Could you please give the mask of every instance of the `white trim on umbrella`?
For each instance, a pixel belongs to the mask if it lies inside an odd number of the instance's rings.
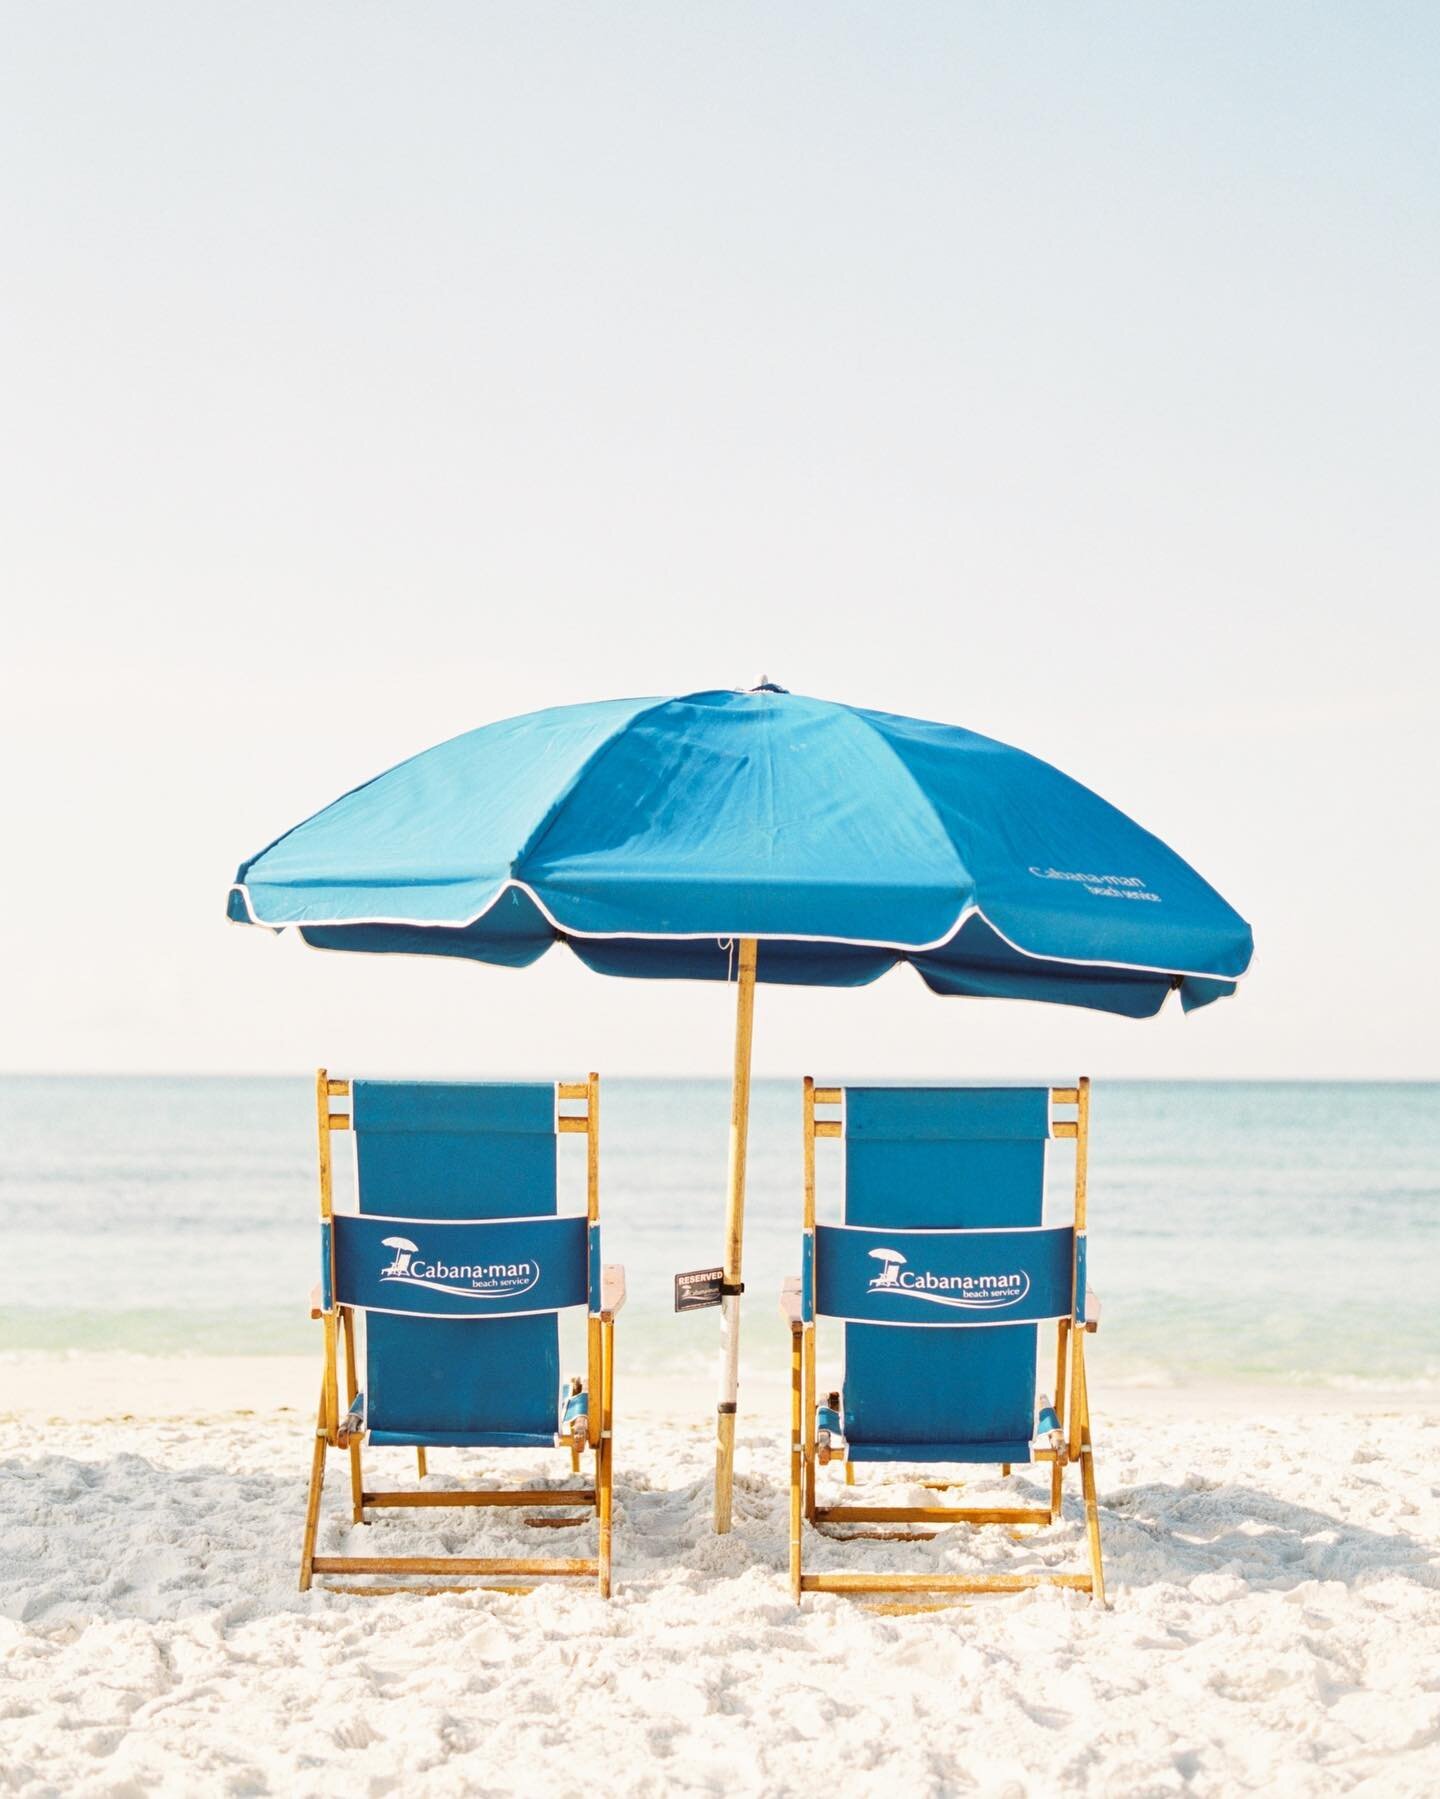
[[[927,953],[945,947],[972,916],[980,918],[1002,943],[1028,959],[1066,965],[1235,983],[1248,974],[1254,955],[1238,975],[1102,959],[1055,955],[1027,949],[1004,933],[976,903],[964,905],[947,933],[933,940],[919,943],[828,935],[755,931],[751,928],[676,932],[583,930],[566,924],[555,916],[531,885],[512,876],[479,912],[461,920],[424,920],[376,915],[272,922],[258,916],[246,883],[234,883],[229,891],[241,893],[250,923],[279,933],[288,928],[340,928],[363,925],[400,926],[415,929],[465,930],[487,916],[511,890],[523,892],[553,929],[564,936],[594,941],[721,942],[753,935],[758,941],[827,944],[894,951],[906,954]]]

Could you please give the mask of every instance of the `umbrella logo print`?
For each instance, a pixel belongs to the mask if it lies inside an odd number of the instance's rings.
[[[899,1270],[908,1260],[896,1250],[880,1247],[870,1251],[868,1255],[882,1262],[882,1269],[870,1280],[870,1290],[894,1291],[899,1285]]]
[[[404,1276],[407,1272],[413,1255],[418,1252],[418,1245],[403,1237],[394,1236],[383,1239],[383,1247],[390,1248],[396,1252],[390,1264],[381,1271],[382,1278],[396,1278]]]

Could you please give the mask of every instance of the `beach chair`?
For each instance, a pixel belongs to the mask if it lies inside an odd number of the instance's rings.
[[[790,1570],[792,1593],[953,1593],[1006,1592],[1044,1584],[1080,1588],[1104,1605],[1104,1587],[1084,1359],[1084,1336],[1098,1321],[1098,1303],[1085,1295],[1088,1081],[1057,1089],[818,1088],[807,1077],[803,1095],[804,1211],[803,1274],[786,1283],[780,1304],[791,1329],[792,1404]],[[806,1573],[802,1565],[804,1521],[831,1536],[856,1525],[1047,1525],[1060,1517],[1065,1471],[1079,1463],[1089,1544],[1090,1573],[936,1574]],[[905,1506],[817,1502],[817,1466],[843,1464],[847,1486],[863,1464],[999,1464],[1002,1475],[1031,1462],[1051,1464],[1047,1506]],[[1054,1137],[1075,1141],[1074,1222],[1044,1223],[1046,1152]],[[844,1217],[839,1225],[816,1224],[816,1138],[844,1141]],[[844,1384],[817,1404],[816,1322],[824,1317],[844,1322]],[[1054,1324],[1054,1397],[1037,1390],[1041,1325]],[[923,1484],[944,1491],[955,1483],[927,1479]],[[887,1610],[933,1609],[887,1603]]]
[[[323,1068],[317,1075],[322,1279],[311,1308],[324,1325],[324,1366],[300,1574],[302,1591],[316,1575],[485,1577],[487,1587],[522,1593],[543,1576],[594,1577],[607,1597],[611,1570],[613,1326],[624,1299],[624,1269],[600,1263],[598,1160],[599,1083],[465,1084],[331,1080]],[[586,1508],[579,1519],[547,1516],[526,1522],[579,1523],[593,1510],[598,1524],[597,1557],[322,1556],[315,1550],[327,1456],[333,1448],[348,1454],[353,1522],[370,1523],[369,1511],[392,1507]],[[427,1479],[427,1451],[440,1448],[569,1449],[571,1475],[580,1471],[582,1451],[594,1452],[594,1484],[503,1490],[493,1488],[373,1490],[364,1485],[362,1441],[374,1447],[407,1446],[415,1452],[420,1481]],[[587,1210],[563,1217],[557,1211],[558,1136],[582,1132],[587,1138]],[[586,1372],[561,1393],[558,1312],[587,1306]],[[333,1204],[332,1146],[337,1131],[353,1134],[356,1206],[338,1211]],[[353,1592],[409,1590],[366,1583]]]

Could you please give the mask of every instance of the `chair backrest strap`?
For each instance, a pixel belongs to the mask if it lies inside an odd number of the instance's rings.
[[[589,1237],[585,1217],[525,1217],[513,1219],[422,1219],[364,1214],[333,1217],[336,1300],[341,1306],[415,1317],[498,1318],[550,1313],[587,1303],[589,1292]]]
[[[1073,1316],[1076,1233],[1071,1226],[1001,1229],[895,1230],[887,1226],[818,1225],[815,1246],[815,1311],[853,1323],[945,1328],[1030,1324]]]

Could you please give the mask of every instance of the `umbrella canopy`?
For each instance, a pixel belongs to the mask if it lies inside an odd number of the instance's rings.
[[[734,974],[733,944],[748,937],[766,945],[755,970],[759,981],[842,986],[866,984],[903,960],[938,994],[1041,999],[1139,1017],[1155,1014],[1173,989],[1187,1010],[1232,993],[1253,952],[1250,927],[1179,855],[1088,789],[1033,756],[963,729],[790,694],[767,684],[751,692],[721,691],[560,707],[485,726],[430,749],[345,795],[240,866],[228,903],[231,918],[276,929],[294,927],[313,946],[376,953],[431,953],[524,967],[561,939],[591,968],[616,976],[726,979]]]

